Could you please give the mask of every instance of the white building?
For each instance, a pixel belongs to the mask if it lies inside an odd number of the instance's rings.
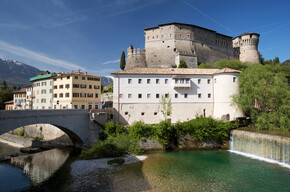
[[[161,108],[160,101],[162,94],[171,98],[172,106],[172,113],[170,117],[172,122],[192,120],[197,115],[211,116],[217,119],[225,119],[232,120],[243,115],[242,111],[232,105],[232,101],[231,96],[238,93],[238,81],[239,71],[227,68],[223,69],[193,69],[171,68],[137,68],[113,73],[114,77],[113,105],[115,109],[114,120],[123,124],[130,124],[136,121],[142,120],[146,123],[157,123],[165,119],[160,110]]]
[[[32,109],[33,95],[33,89],[32,85],[28,85],[27,87],[26,85],[26,109],[32,110],[33,108]]]
[[[43,74],[45,75],[40,75],[29,79],[31,80],[29,81],[33,82],[32,87],[33,87],[33,91],[32,96],[33,97],[32,104],[32,108],[35,109],[52,109],[53,99],[53,81],[52,77],[57,75],[55,74]]]

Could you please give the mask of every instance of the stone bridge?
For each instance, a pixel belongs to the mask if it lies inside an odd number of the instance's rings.
[[[0,111],[0,135],[20,127],[33,124],[50,124],[56,126],[64,132],[69,136],[73,143],[74,147],[81,148],[88,147],[92,146],[97,139],[102,126],[106,123],[106,113],[89,113],[88,110],[81,110],[67,109],[65,110],[24,110],[4,111]]]

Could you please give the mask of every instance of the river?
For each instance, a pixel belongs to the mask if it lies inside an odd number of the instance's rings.
[[[77,154],[65,149],[56,149],[33,155],[28,158],[21,158],[16,162],[17,166],[4,163],[0,163],[0,187],[1,191],[27,190],[34,191],[277,191],[281,192],[290,190],[289,186],[290,176],[290,170],[281,166],[245,157],[223,150],[167,152],[156,152],[148,154],[148,158],[143,161],[127,165],[117,166],[113,166],[108,169],[92,169],[77,176],[86,179],[86,183],[78,183],[71,173],[77,164]],[[96,161],[86,161],[85,165],[89,167]]]

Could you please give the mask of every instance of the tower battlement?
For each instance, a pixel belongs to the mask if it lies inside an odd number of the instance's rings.
[[[127,50],[127,59],[126,63],[125,70],[135,68],[145,68],[147,67],[145,54],[146,52],[144,48],[140,49],[139,47],[136,51],[136,49],[132,49],[130,45]]]

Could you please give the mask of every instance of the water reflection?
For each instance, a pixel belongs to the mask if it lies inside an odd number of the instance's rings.
[[[28,176],[31,180],[34,185],[42,182],[46,180],[54,174],[65,162],[68,158],[70,154],[70,150],[64,149],[54,149],[50,150],[31,155],[22,156],[13,158],[11,160],[11,164],[14,165],[21,167],[24,171],[24,174]]]

